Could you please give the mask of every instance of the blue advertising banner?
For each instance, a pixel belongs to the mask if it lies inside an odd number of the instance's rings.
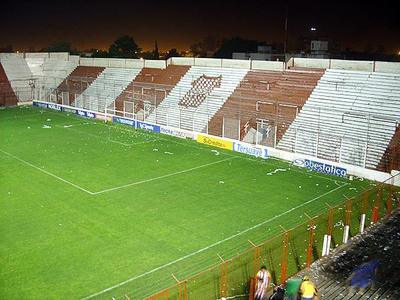
[[[154,132],[160,133],[160,126],[156,125],[154,125],[139,121],[137,121],[136,124],[136,128],[142,129]]]
[[[268,158],[268,150],[265,148],[264,148],[253,146],[249,144],[238,142],[234,142],[233,145],[233,151],[239,152],[242,153],[253,156],[260,157],[266,159]]]
[[[136,127],[136,121],[134,120],[124,118],[115,116],[113,116],[112,121],[114,123],[122,124],[134,127]]]
[[[347,169],[328,164],[311,160],[307,159],[295,159],[293,162],[294,165],[307,168],[308,169],[321,173],[338,176],[341,177],[345,177],[347,174]]]
[[[85,111],[77,109],[76,112],[76,114],[82,117],[89,118],[96,118],[96,114],[88,111]]]

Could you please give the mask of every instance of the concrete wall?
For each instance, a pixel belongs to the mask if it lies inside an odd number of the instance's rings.
[[[317,68],[326,69],[330,67],[330,59],[323,59],[305,58],[293,58],[293,61],[292,66],[296,67],[309,68]]]
[[[0,59],[7,58],[24,58],[24,53],[0,53]]]
[[[222,59],[206,58],[196,58],[194,59],[195,63],[195,66],[214,67],[221,67],[222,65]]]
[[[169,62],[168,64],[178,65],[182,65],[193,66],[195,63],[195,58],[191,57],[173,57],[168,60]]]
[[[69,57],[69,53],[67,52],[62,52],[58,53],[54,52],[55,53],[49,53],[49,57],[53,59],[68,61]]]
[[[351,70],[373,72],[374,70],[374,62],[372,61],[363,61],[345,60],[331,59],[330,66],[330,68],[335,69]]]
[[[80,58],[79,64],[83,66],[93,66],[93,58]]]
[[[128,68],[143,68],[144,66],[144,60],[138,59],[126,59],[125,62],[125,67]]]
[[[272,61],[258,61],[255,60],[251,61],[251,69],[258,70],[266,70],[279,71],[283,71],[285,68],[285,64],[284,62]]]
[[[49,53],[44,53],[38,52],[36,53],[25,53],[25,58],[48,58],[50,57]]]
[[[227,68],[247,69],[250,69],[251,63],[251,61],[249,60],[230,59],[229,59],[222,59],[222,67]]]
[[[72,62],[77,63],[75,64],[79,65],[80,57],[77,55],[70,55],[69,57],[69,61]]]
[[[376,72],[391,73],[396,73],[400,74],[400,63],[398,62],[388,62],[376,61],[375,64],[375,70]]]
[[[111,67],[121,68],[125,68],[126,62],[125,64],[125,59],[111,58],[109,58],[108,61],[108,66]]]
[[[164,60],[144,60],[144,66],[148,68],[158,68],[162,69],[166,68],[166,61]]]
[[[109,67],[109,58],[93,58],[93,66],[102,67]]]

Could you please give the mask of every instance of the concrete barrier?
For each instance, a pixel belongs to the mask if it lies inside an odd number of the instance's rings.
[[[330,68],[333,69],[340,69],[347,70],[362,71],[373,72],[374,70],[374,62],[372,61],[362,61],[348,60],[344,60],[332,59],[330,64]]]
[[[196,58],[194,59],[195,63],[194,66],[212,67],[221,67],[222,65],[222,59],[206,58]]]
[[[34,53],[25,53],[25,58],[48,58],[50,57],[49,53],[45,52],[36,52]]]
[[[125,68],[125,59],[114,58],[110,58],[108,61],[109,65],[109,67],[121,68]]]
[[[70,55],[69,57],[69,61],[74,63],[79,64],[80,58],[78,55]]]
[[[396,73],[400,74],[400,63],[398,62],[390,62],[376,61],[375,64],[375,72],[390,73]]]
[[[175,65],[183,65],[194,66],[195,64],[195,58],[191,57],[173,57],[171,58],[170,59],[170,64]]]
[[[0,59],[9,58],[24,58],[24,53],[0,53]]]
[[[262,61],[252,60],[251,63],[251,69],[256,70],[267,70],[278,71],[282,71],[285,69],[285,65],[284,62],[272,61]]]
[[[93,66],[100,67],[109,67],[109,58],[93,58]]]
[[[245,69],[250,69],[251,65],[251,61],[249,60],[228,59],[227,59],[222,59],[222,67],[226,68]]]
[[[79,61],[79,65],[84,66],[92,66],[94,65],[93,60],[95,59],[91,58],[85,58],[81,57]]]
[[[311,68],[318,68],[325,69],[330,68],[330,59],[325,59],[307,58],[293,58],[293,63],[292,63],[294,67]]]
[[[144,66],[144,60],[142,59],[126,59],[125,62],[125,67],[128,68],[143,68]]]
[[[166,61],[164,60],[144,60],[144,66],[148,68],[154,68],[165,69],[166,67]]]
[[[69,53],[67,52],[62,52],[58,53],[54,52],[50,52],[52,53],[49,53],[49,57],[53,59],[68,61],[69,57]]]

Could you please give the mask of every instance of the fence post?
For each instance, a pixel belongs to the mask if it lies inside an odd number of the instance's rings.
[[[372,215],[372,219],[373,223],[377,223],[379,219],[379,209],[381,204],[382,192],[382,185],[379,185],[376,200],[375,198],[374,205]]]
[[[393,191],[393,186],[389,184],[389,191],[388,193],[386,206],[387,210],[387,215],[390,215],[392,213],[393,207],[392,199]]]
[[[369,191],[370,190],[368,190],[363,193],[362,206],[362,212],[360,220],[360,233],[363,233],[364,231],[365,225],[366,213],[368,209]]]
[[[283,236],[283,245],[281,263],[281,275],[280,282],[282,283],[286,281],[287,271],[288,254],[289,242],[289,231],[286,231]]]
[[[330,208],[328,211],[328,221],[327,234],[324,235],[323,247],[322,252],[322,256],[329,255],[330,250],[331,238],[333,230],[333,208]]]
[[[220,265],[220,285],[219,283],[220,291],[220,298],[224,297],[228,297],[228,268],[229,260],[223,260],[221,256],[218,255],[222,262]]]
[[[347,243],[349,236],[349,232],[351,221],[351,215],[352,203],[352,199],[348,199],[346,203],[346,210],[345,215],[346,213],[345,219],[345,223],[343,235],[343,243]]]
[[[307,250],[307,254],[306,265],[308,267],[311,265],[312,261],[312,256],[313,246],[315,234],[315,224],[314,219],[311,219],[310,223],[309,238]]]

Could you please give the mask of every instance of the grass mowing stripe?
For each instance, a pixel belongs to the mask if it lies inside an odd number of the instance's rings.
[[[0,152],[1,152],[10,157],[29,166],[46,174],[56,179],[74,187],[82,191],[91,195],[95,194],[94,193],[71,182],[58,176],[40,168],[32,164],[1,149],[0,148]]]
[[[83,298],[80,300],[87,300],[100,295],[131,282],[140,278],[158,271],[176,263],[198,254],[232,239],[268,223],[306,205],[311,203],[345,186],[350,184],[346,183],[314,198],[294,207],[286,211],[271,218],[253,226],[239,232],[226,238],[196,251],[163,265],[141,274],[130,278],[126,280],[115,285],[93,294]]]
[[[190,172],[201,168],[207,167],[211,165],[217,164],[225,161],[234,159],[234,157],[230,157],[225,159],[205,164],[191,168],[175,172],[160,176],[148,179],[135,182],[103,190],[102,191],[94,192],[93,195],[96,195],[116,190],[132,186],[150,182],[161,179],[166,178],[177,175]]]

